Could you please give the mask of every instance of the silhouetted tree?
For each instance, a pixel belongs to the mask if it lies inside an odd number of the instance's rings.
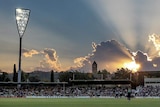
[[[10,81],[9,76],[8,78],[8,73],[4,72],[0,72],[0,81],[6,82]]]
[[[54,72],[55,71],[51,70],[50,82],[54,82]]]
[[[17,82],[17,75],[18,77],[16,70],[16,64],[14,64],[13,73],[13,82]]]
[[[30,82],[39,82],[40,80],[38,76],[37,75],[35,76],[30,76],[29,79]]]
[[[60,72],[59,75],[59,81],[64,82],[69,82],[69,79],[73,79],[73,73],[68,71],[64,72]]]
[[[116,73],[115,71],[115,75],[114,79],[130,79],[130,75],[131,71],[130,70],[126,68],[127,69],[122,68],[121,69],[117,69]]]
[[[87,75],[89,79],[94,79],[94,77],[92,73],[86,73],[86,75]]]
[[[73,80],[73,78],[76,80],[89,80],[93,79],[93,75],[92,75],[88,73],[84,73],[76,71],[72,72],[71,71],[68,71],[64,72],[60,72],[59,75],[59,80],[62,82],[68,82],[70,78],[71,79]]]
[[[4,77],[2,76],[4,76],[2,71],[0,69],[0,81],[3,81],[4,79]]]
[[[27,73],[23,71],[21,73],[21,81],[23,82],[27,82],[27,81],[29,78],[29,73]]]
[[[78,80],[89,80],[94,78],[92,77],[91,77],[87,74],[89,73],[84,73],[77,71],[75,72],[74,73],[75,79]]]
[[[103,75],[103,79],[105,79],[109,77],[110,76],[110,72],[109,72],[105,69],[103,70],[102,70],[101,74]]]

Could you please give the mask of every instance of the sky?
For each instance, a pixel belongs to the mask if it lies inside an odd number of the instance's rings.
[[[114,72],[120,68],[128,68],[134,71],[156,71],[160,70],[160,10],[160,0],[0,0],[0,71],[13,72],[13,66],[15,63],[18,71],[19,43],[19,37],[16,24],[15,11],[16,8],[25,8],[31,10],[29,21],[26,30],[22,39],[22,71],[29,72],[36,70],[50,71],[51,70],[58,71],[77,70],[83,72],[92,72],[92,64],[95,60],[98,65],[98,70],[106,69],[110,72]]]

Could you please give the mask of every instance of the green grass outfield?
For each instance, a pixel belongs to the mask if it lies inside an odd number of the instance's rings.
[[[143,98],[133,99],[130,101],[124,98],[120,99],[116,99],[112,98],[113,99],[103,98],[48,98],[50,99],[44,98],[38,98],[40,99],[33,98],[35,99],[29,98],[30,99],[24,98],[0,98],[0,107],[160,107],[160,99],[147,98]]]

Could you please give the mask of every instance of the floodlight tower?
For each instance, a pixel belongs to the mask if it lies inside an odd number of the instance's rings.
[[[21,47],[22,43],[22,38],[26,29],[28,22],[30,14],[30,10],[29,9],[17,8],[15,12],[16,20],[17,28],[20,40],[19,49],[19,63],[18,78],[18,85],[20,88],[21,84],[21,55],[22,45]]]

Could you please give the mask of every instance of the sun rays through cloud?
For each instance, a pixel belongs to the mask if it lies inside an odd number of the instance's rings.
[[[124,63],[124,68],[126,68],[134,72],[137,72],[139,70],[140,66],[138,63],[137,65],[135,61],[131,61],[133,62]]]
[[[157,23],[160,17],[159,11],[160,7],[156,4],[159,4],[160,2],[160,1],[155,0],[154,2],[150,2],[149,0],[142,0],[138,2],[137,0],[123,0],[119,1],[109,0],[102,0],[93,2],[90,1],[89,3],[92,9],[94,9],[102,21],[107,25],[109,24],[112,29],[119,40],[122,40],[127,46],[133,50],[144,49],[143,51],[147,51],[148,47],[145,46],[146,43],[147,45],[148,35],[155,32],[159,32],[160,31],[156,28],[160,28],[160,24]]]

